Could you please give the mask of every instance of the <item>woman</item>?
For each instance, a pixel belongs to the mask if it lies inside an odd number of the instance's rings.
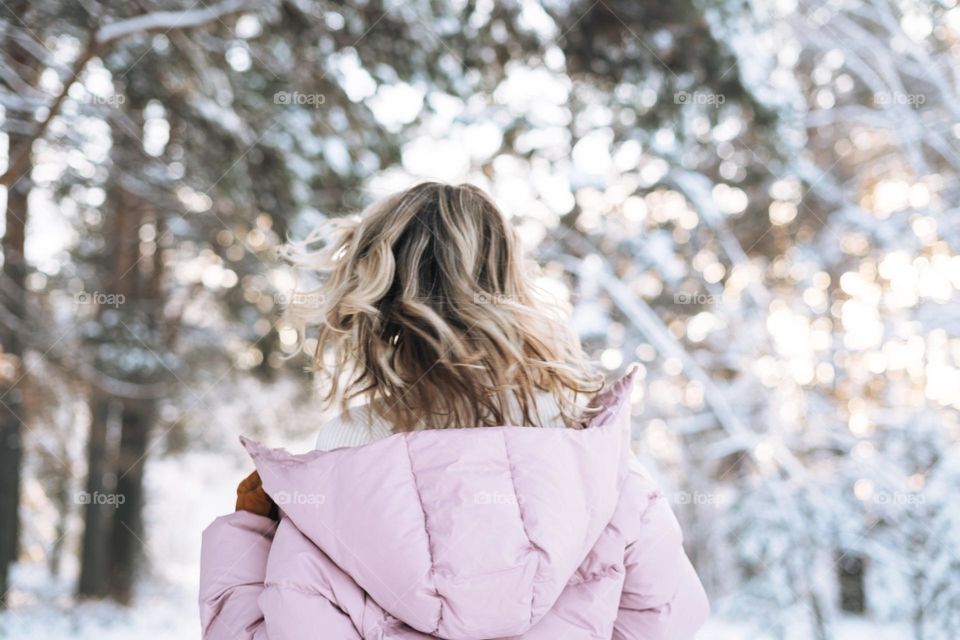
[[[602,379],[590,373],[562,311],[537,295],[514,229],[488,197],[474,186],[424,183],[379,202],[354,219],[320,231],[291,254],[299,264],[316,270],[324,285],[298,313],[304,327],[319,325],[315,370],[326,383],[326,401],[340,401],[342,415],[321,428],[316,451],[296,456],[242,439],[258,468],[238,489],[237,512],[217,519],[203,534],[200,603],[204,639],[357,639],[616,638],[680,640],[692,637],[709,613],[705,593],[683,550],[681,531],[664,497],[632,457],[629,444],[632,371],[600,393]],[[333,237],[322,249],[312,251],[314,241]]]

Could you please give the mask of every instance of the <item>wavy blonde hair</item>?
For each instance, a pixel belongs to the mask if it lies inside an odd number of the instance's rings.
[[[489,197],[478,187],[425,182],[377,202],[355,217],[330,219],[303,242],[288,244],[286,255],[295,265],[318,274],[322,283],[316,291],[295,296],[289,315],[303,336],[319,327],[313,369],[322,380],[323,400],[330,406],[340,399],[342,411],[349,416],[349,400],[364,396],[371,410],[398,431],[463,426],[506,425],[511,396],[521,410],[523,425],[540,425],[535,393],[548,392],[553,396],[566,426],[576,426],[594,409],[578,401],[603,387],[603,376],[590,370],[577,337],[570,329],[568,309],[546,298],[532,281],[539,268],[524,260],[517,232]]]

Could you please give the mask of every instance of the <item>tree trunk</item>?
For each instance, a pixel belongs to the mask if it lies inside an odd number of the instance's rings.
[[[23,385],[25,372],[23,366],[24,344],[18,328],[25,318],[25,291],[27,268],[24,251],[28,212],[28,198],[32,185],[31,174],[33,166],[31,152],[33,136],[11,129],[8,133],[8,164],[21,157],[22,171],[6,182],[5,232],[2,240],[3,262],[0,302],[13,323],[8,326],[0,325],[0,345],[3,351],[0,355],[0,608],[4,608],[10,586],[9,575],[11,565],[17,561],[19,546],[19,510],[23,453],[24,411]],[[9,52],[13,68],[9,70],[18,75],[24,84],[34,86],[38,76],[35,60],[7,33],[2,44]],[[6,5],[13,15],[25,16],[30,4],[26,0],[17,0]],[[6,117],[14,115],[12,108]]]
[[[0,606],[4,606],[9,586],[9,568],[16,561],[18,552],[20,481],[23,448],[23,345],[16,326],[2,326],[0,330],[3,351],[0,363]],[[2,245],[4,259],[0,292],[0,301],[14,323],[19,324],[24,319],[26,267],[24,256],[24,244],[28,211],[28,197],[31,186],[29,172],[7,191],[6,225]],[[9,132],[10,155],[23,152],[24,145],[29,145],[29,138]]]
[[[78,587],[78,596],[97,598],[106,596],[108,591],[106,579],[107,551],[107,532],[111,515],[106,504],[99,496],[106,496],[111,487],[107,486],[106,472],[108,459],[108,423],[110,419],[111,402],[109,397],[94,389],[90,402],[91,420],[88,438],[87,455],[88,469],[86,492],[83,496],[84,508],[84,528],[81,552],[81,569]]]
[[[865,583],[865,562],[863,557],[856,555],[844,554],[837,564],[840,593],[840,606],[843,611],[858,614],[864,614],[866,610]]]
[[[110,448],[104,412],[95,408],[90,432],[88,493],[102,491],[106,508],[98,504],[88,504],[84,543],[83,569],[79,589],[81,594],[99,597],[108,596],[124,604],[130,604],[138,566],[143,556],[144,467],[156,410],[156,400],[113,396],[101,390],[94,390],[91,405],[97,408],[101,402],[116,407],[119,426],[119,446]],[[100,266],[99,294],[114,296],[98,312],[116,314],[117,320],[101,324],[102,333],[95,346],[99,350],[109,343],[112,352],[132,351],[134,366],[98,358],[98,368],[128,382],[150,384],[158,374],[154,354],[165,351],[158,341],[162,309],[160,293],[162,262],[157,255],[150,257],[141,255],[140,231],[144,225],[155,221],[151,205],[125,189],[119,175],[113,175],[108,181],[105,261]],[[112,172],[134,171],[146,161],[139,142],[120,121],[113,123]],[[139,123],[139,111],[132,109],[126,115]],[[115,486],[104,487],[106,479],[114,482]]]
[[[121,440],[118,458],[118,475],[116,495],[123,498],[117,504],[111,530],[108,569],[109,595],[121,603],[129,605],[137,566],[141,560],[144,546],[143,509],[144,504],[143,485],[144,466],[150,432],[154,417],[154,400],[127,400],[124,404],[121,422]]]

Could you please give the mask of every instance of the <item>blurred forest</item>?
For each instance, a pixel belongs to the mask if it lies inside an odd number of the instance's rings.
[[[838,0],[827,2],[724,0],[425,1],[205,0],[4,0],[0,13],[4,228],[0,288],[0,578],[0,638],[66,636],[179,638],[196,633],[195,591],[200,528],[232,506],[232,489],[249,467],[235,439],[241,433],[293,449],[309,447],[323,416],[314,402],[297,331],[281,315],[303,280],[277,257],[283,242],[423,177],[473,182],[489,190],[514,220],[556,294],[570,301],[587,352],[614,376],[635,360],[643,370],[634,397],[636,450],[670,490],[691,554],[714,602],[713,637],[796,638],[872,637],[952,638],[960,622],[959,506],[960,290],[960,9],[954,0]]]

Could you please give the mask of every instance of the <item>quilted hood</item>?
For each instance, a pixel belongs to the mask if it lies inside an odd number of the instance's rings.
[[[365,446],[295,455],[240,438],[257,466],[264,488],[291,522],[389,614],[422,633],[457,640],[511,636],[525,633],[549,611],[614,514],[629,460],[629,394],[635,369],[600,395],[602,410],[582,429],[551,429],[511,426],[419,431],[394,435]]]

